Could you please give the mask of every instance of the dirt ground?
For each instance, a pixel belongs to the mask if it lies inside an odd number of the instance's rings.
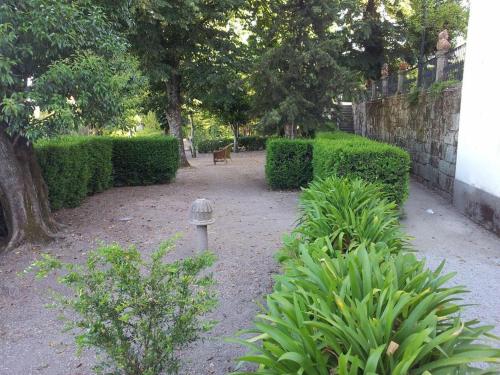
[[[84,261],[87,251],[102,241],[107,243],[136,244],[146,255],[163,240],[177,233],[183,233],[174,257],[193,255],[195,247],[195,232],[187,219],[189,206],[194,199],[204,197],[214,201],[216,221],[209,229],[209,243],[219,258],[213,269],[218,285],[219,306],[212,317],[220,322],[206,339],[195,344],[182,355],[186,364],[181,373],[192,375],[226,374],[234,369],[234,359],[245,352],[239,346],[225,342],[224,338],[233,336],[238,330],[249,327],[258,309],[256,302],[271,290],[273,274],[280,271],[272,256],[280,246],[282,235],[293,227],[297,208],[297,192],[272,192],[266,188],[263,169],[265,155],[261,152],[234,154],[232,162],[214,166],[207,154],[191,161],[194,167],[180,170],[174,183],[147,187],[116,188],[88,198],[80,208],[57,211],[56,217],[66,225],[65,238],[43,247],[25,247],[0,256],[0,375],[88,375],[94,358],[91,353],[75,356],[72,336],[61,333],[61,324],[55,312],[43,307],[49,300],[46,292],[48,287],[56,285],[53,279],[35,281],[32,276],[20,278],[18,274],[43,252],[57,254],[65,261]],[[413,184],[404,222],[421,253],[429,258],[429,264],[434,267],[444,258],[448,259],[447,270],[460,272],[455,282],[466,284],[473,292],[465,297],[468,303],[480,303],[481,307],[472,307],[468,315],[497,326],[496,333],[500,333],[500,292],[497,287],[500,283],[500,240],[459,214],[445,201],[417,184]]]

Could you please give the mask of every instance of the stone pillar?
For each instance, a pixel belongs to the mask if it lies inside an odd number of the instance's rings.
[[[437,82],[442,81],[446,79],[445,74],[445,70],[448,60],[447,56],[447,52],[441,51],[437,51],[436,56],[437,61],[436,66],[436,74],[435,81]]]
[[[374,100],[376,99],[376,82],[372,80],[371,83],[371,99]]]
[[[386,63],[384,63],[381,70],[381,74],[382,92],[382,96],[384,97],[388,95],[388,75],[389,77],[388,64]]]
[[[399,70],[398,75],[397,91],[399,94],[403,93],[404,88],[404,84],[406,76],[406,72],[404,71],[400,71]]]
[[[406,71],[410,68],[409,64],[404,61],[402,61],[399,65],[398,77],[397,88],[397,93],[401,94],[402,93],[404,92],[404,85],[406,78]]]
[[[435,81],[438,82],[446,79],[445,74],[445,69],[448,61],[447,54],[451,46],[450,42],[448,41],[449,35],[446,29],[439,33],[438,37],[436,57],[436,74]]]

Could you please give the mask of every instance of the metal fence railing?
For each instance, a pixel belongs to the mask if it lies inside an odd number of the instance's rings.
[[[464,66],[466,49],[466,45],[464,44],[454,49],[449,51],[447,55],[447,62],[444,68],[444,75],[446,80],[453,80],[462,81],[463,79]]]
[[[418,67],[413,67],[407,70],[393,73],[385,78],[372,82],[360,96],[360,100],[374,100],[393,95],[407,93],[419,87],[424,90],[429,89],[437,80],[438,68],[438,56],[432,56],[427,59],[422,66],[420,80],[418,76]],[[439,81],[451,80],[462,81],[463,77],[464,63],[465,59],[466,45],[464,44],[447,52],[444,56],[444,63]]]

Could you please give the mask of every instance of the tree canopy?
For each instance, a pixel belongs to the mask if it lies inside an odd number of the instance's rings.
[[[325,0],[314,0],[310,1],[296,0],[282,1],[272,0],[256,2],[253,11],[256,19],[249,42],[256,52],[256,62],[252,75],[254,107],[262,117],[263,125],[276,131],[288,125],[293,131],[298,124],[303,132],[314,129],[318,124],[332,116],[336,101],[340,100],[342,93],[348,91],[354,81],[353,72],[346,66],[340,64],[343,51],[341,39],[337,37],[338,29],[334,26],[342,22],[342,3]]]
[[[231,30],[227,27],[231,14],[242,4],[242,0],[198,0],[178,1],[156,0],[137,0],[130,13],[133,27],[128,29],[126,33],[132,46],[132,50],[140,60],[142,69],[148,76],[152,84],[152,94],[156,99],[152,102],[160,105],[159,100],[164,99],[164,111],[170,130],[180,141],[180,148],[181,160],[184,165],[188,164],[182,143],[182,117],[181,110],[183,101],[189,96],[186,91],[187,87],[199,87],[201,84],[192,81],[204,81],[207,76],[199,74],[198,66],[217,58],[219,54],[229,52],[231,39]]]
[[[102,9],[90,1],[63,2],[55,0],[40,0],[18,1],[6,0],[0,7],[0,44],[2,53],[0,61],[0,121],[7,132],[33,140],[46,135],[55,134],[68,128],[75,128],[80,124],[104,126],[120,117],[135,86],[129,84],[141,74],[132,70],[131,65],[122,59],[127,46],[123,40],[110,26]],[[34,114],[36,106],[47,115],[36,118]]]

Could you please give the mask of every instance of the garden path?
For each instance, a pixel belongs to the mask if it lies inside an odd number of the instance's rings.
[[[65,238],[43,247],[25,247],[0,257],[0,375],[88,375],[93,358],[88,352],[79,358],[75,356],[71,336],[61,333],[61,325],[54,311],[45,309],[47,286],[55,286],[54,279],[34,281],[31,275],[21,278],[15,274],[23,270],[42,252],[57,254],[65,261],[83,261],[88,250],[101,242],[135,243],[145,254],[165,239],[179,232],[184,234],[173,256],[178,257],[194,254],[195,231],[186,220],[190,203],[196,198],[205,197],[215,201],[216,223],[209,227],[209,241],[218,258],[214,268],[220,302],[212,317],[220,322],[205,341],[197,343],[182,355],[187,363],[181,375],[223,375],[234,369],[234,358],[243,353],[239,346],[225,342],[222,338],[231,336],[240,329],[249,327],[258,309],[256,302],[272,288],[272,275],[280,270],[272,257],[280,245],[282,236],[293,227],[297,206],[297,192],[271,192],[266,187],[263,168],[265,155],[261,152],[233,154],[233,160],[227,164],[213,165],[208,154],[191,160],[192,168],[179,170],[175,183],[158,186],[115,188],[87,199],[80,208],[57,211],[57,218],[66,225]],[[495,333],[500,333],[499,309],[500,261],[500,240],[459,214],[445,201],[417,184],[412,184],[412,192],[406,207],[407,216],[404,222],[422,254],[428,257],[431,266],[436,266],[442,258],[448,258],[447,270],[460,272],[456,280],[467,285],[472,291],[466,301],[481,303],[483,307],[473,307],[470,316],[479,316],[484,322],[498,325]],[[426,213],[430,207],[435,214]]]

